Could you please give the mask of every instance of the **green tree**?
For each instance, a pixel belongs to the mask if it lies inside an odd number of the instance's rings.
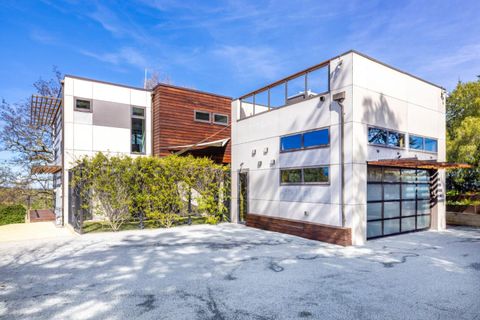
[[[460,169],[449,171],[447,175],[447,180],[448,188],[458,192],[477,191],[480,189],[480,172],[479,168],[480,162],[480,80],[465,83],[459,82],[454,90],[447,99],[447,160],[453,162],[461,162],[473,165],[474,167],[470,169]]]

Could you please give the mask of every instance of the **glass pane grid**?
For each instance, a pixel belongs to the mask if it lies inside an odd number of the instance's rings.
[[[431,212],[431,187],[429,182],[430,178],[428,170],[400,169],[385,167],[368,167],[367,194],[367,239],[426,229],[430,228]]]

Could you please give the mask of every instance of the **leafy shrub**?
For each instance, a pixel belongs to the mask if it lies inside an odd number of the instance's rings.
[[[228,211],[229,187],[229,167],[216,164],[211,160],[206,158],[182,157],[172,155],[164,158],[152,157],[138,157],[133,159],[129,157],[110,157],[98,152],[93,158],[85,157],[79,161],[74,169],[73,182],[74,187],[79,190],[82,200],[82,209],[94,209],[96,213],[104,215],[112,230],[116,231],[121,229],[122,224],[134,217],[144,214],[149,219],[164,227],[172,227],[182,217],[190,216],[194,210],[199,215],[205,216],[208,223],[216,223],[227,218]]]
[[[0,209],[0,225],[12,224],[17,223],[22,223],[25,221],[25,217],[26,209],[21,205],[10,205],[8,206],[1,206]]]

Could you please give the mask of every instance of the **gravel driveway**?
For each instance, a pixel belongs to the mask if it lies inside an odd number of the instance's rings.
[[[203,226],[181,227],[168,230],[150,230],[86,235],[72,239],[54,239],[31,242],[0,243],[0,319],[362,319],[480,319],[480,229],[455,228],[444,232],[422,232],[375,240],[362,247],[342,247],[276,233],[247,228],[239,225],[225,224],[217,226]]]

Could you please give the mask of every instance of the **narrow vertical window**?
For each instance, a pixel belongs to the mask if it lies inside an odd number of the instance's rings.
[[[145,109],[137,107],[132,107],[131,124],[131,153],[145,153]]]

